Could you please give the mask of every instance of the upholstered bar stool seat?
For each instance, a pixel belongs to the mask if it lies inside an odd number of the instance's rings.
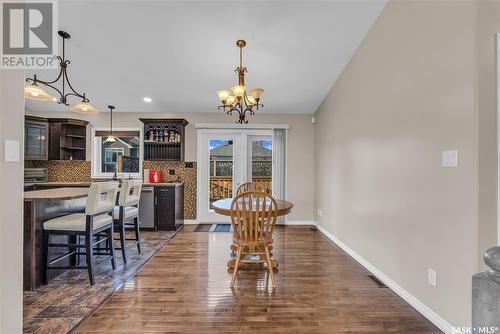
[[[139,211],[137,207],[131,206],[128,206],[124,207],[124,217],[122,218],[126,219],[133,218],[139,215]],[[120,219],[120,206],[115,206],[113,212],[113,219],[117,220]]]
[[[43,225],[44,229],[54,231],[58,230],[61,231],[79,231],[84,232],[86,229],[86,213],[76,213],[65,216],[63,216],[46,221]],[[93,229],[96,230],[113,223],[113,220],[111,216],[107,214],[101,214],[93,218]]]
[[[85,213],[72,214],[45,221],[43,225],[43,260],[44,264],[43,279],[44,284],[48,284],[49,270],[83,269],[87,269],[91,286],[95,284],[95,256],[107,256],[102,261],[111,260],[112,269],[115,270],[114,242],[113,238],[114,228],[114,222],[112,216],[119,186],[118,182],[99,182],[91,184],[85,206]],[[65,248],[69,250],[65,253],[54,257],[50,254],[50,248]],[[68,242],[51,241],[51,236],[68,236]],[[85,255],[86,266],[80,265],[79,260],[80,255]],[[55,264],[69,257],[71,263],[59,265]],[[84,237],[85,245],[79,244],[80,237]],[[106,242],[105,250],[100,246],[102,242]]]
[[[139,223],[138,219],[139,215],[139,206],[142,184],[142,180],[138,179],[131,179],[127,180],[123,180],[117,206],[114,207],[113,212],[113,218],[115,223],[114,230],[119,233],[119,238],[115,239],[120,241],[120,245],[119,249],[121,250],[124,264],[127,262],[127,249],[136,244],[138,253],[142,252],[140,246]],[[131,229],[133,228],[135,232],[135,238],[126,238],[126,229]],[[127,241],[132,241],[134,242],[127,245]]]

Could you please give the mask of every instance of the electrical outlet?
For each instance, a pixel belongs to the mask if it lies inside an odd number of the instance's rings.
[[[435,271],[433,269],[429,268],[428,271],[428,283],[433,286],[436,287],[437,285],[437,275]]]
[[[323,213],[321,209],[318,208],[317,213],[318,217],[321,217]]]

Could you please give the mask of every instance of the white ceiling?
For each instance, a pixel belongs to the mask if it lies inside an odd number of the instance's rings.
[[[237,79],[234,69],[238,62],[238,50],[234,42],[241,38],[247,40],[247,46],[244,50],[244,64],[248,69],[246,80],[247,88],[260,87],[266,89],[262,100],[268,113],[313,113],[327,94],[384,7],[386,0],[345,1],[153,1],[59,1],[59,27],[73,35],[66,46],[66,54],[70,60],[69,77],[77,91],[86,92],[93,105],[105,112],[107,104],[115,104],[120,112],[216,112],[218,103],[215,91],[236,85]],[[63,111],[67,109],[54,103],[29,102],[26,107],[36,111]],[[45,70],[36,72],[41,80],[52,79],[57,73]],[[142,101],[145,95],[154,99],[150,105]]]

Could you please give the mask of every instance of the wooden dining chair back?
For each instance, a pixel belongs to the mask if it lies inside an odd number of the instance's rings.
[[[236,195],[238,195],[242,193],[252,191],[256,191],[261,192],[265,190],[257,183],[253,182],[247,182],[242,184],[237,188]]]
[[[278,207],[276,200],[268,193],[256,191],[251,191],[239,194],[233,199],[230,210],[231,221],[234,234],[234,242],[237,247],[237,255],[231,285],[233,288],[235,282],[238,269],[240,263],[251,262],[259,262],[266,263],[272,282],[274,288],[276,287],[269,247],[273,242],[273,235],[277,219]],[[253,255],[258,256],[258,259],[244,259],[249,255]]]

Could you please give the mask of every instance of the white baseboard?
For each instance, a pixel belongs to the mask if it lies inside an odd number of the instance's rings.
[[[283,224],[277,223],[280,225],[296,225],[294,226],[303,225],[313,225],[317,224],[313,221],[311,220],[288,220]],[[186,220],[185,218],[184,223],[186,225],[196,225],[200,223],[196,220]]]
[[[327,237],[369,271],[379,279],[392,290],[441,330],[445,333],[449,334],[453,334],[453,326],[435,312],[420,301],[392,280],[354,251],[330,233],[323,227],[321,225],[317,224],[318,229]]]
[[[315,225],[315,222],[311,220],[286,220],[284,224],[280,223],[277,224],[282,225],[299,226],[304,225]]]

